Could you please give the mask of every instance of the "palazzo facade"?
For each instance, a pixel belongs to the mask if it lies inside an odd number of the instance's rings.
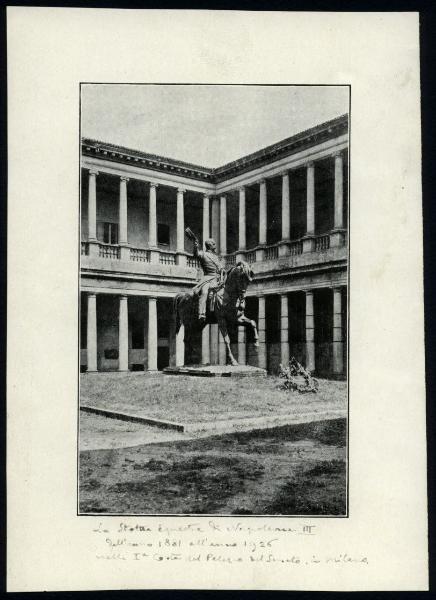
[[[259,366],[274,372],[293,355],[319,376],[344,378],[346,374],[348,239],[348,115],[344,115],[229,163],[213,169],[89,139],[82,139],[81,158],[80,359],[81,371],[159,370],[169,365],[179,365],[192,361],[224,365],[225,349],[216,325],[207,326],[198,342],[202,356],[184,357],[183,328],[176,337],[173,328],[172,301],[177,292],[191,290],[201,273],[184,230],[188,225],[202,240],[213,237],[227,267],[242,259],[250,263],[256,277],[247,290],[246,315],[258,323],[260,347],[255,349],[251,335],[242,328],[237,332],[233,349],[239,363]]]

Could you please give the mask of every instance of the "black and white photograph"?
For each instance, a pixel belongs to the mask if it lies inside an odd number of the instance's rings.
[[[44,592],[151,590],[411,591],[429,589],[427,465],[425,332],[423,272],[423,155],[421,140],[430,130],[421,117],[421,62],[432,64],[419,40],[424,27],[419,13],[269,10],[144,10],[124,8],[11,6],[7,12],[7,218],[7,591]]]
[[[131,515],[226,515],[347,516],[348,393],[347,380],[350,85],[173,85],[81,83],[80,90],[80,200],[79,353],[78,514]]]

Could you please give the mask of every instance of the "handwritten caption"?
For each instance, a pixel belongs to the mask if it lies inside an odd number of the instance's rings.
[[[364,556],[353,556],[346,552],[330,555],[321,555],[309,551],[305,554],[293,552],[291,538],[299,536],[317,536],[317,525],[303,525],[288,527],[266,524],[262,525],[248,524],[240,522],[229,524],[214,519],[202,522],[192,522],[177,526],[161,523],[146,525],[121,522],[108,525],[100,523],[91,530],[97,539],[96,559],[114,561],[138,561],[159,562],[182,561],[190,563],[210,563],[226,565],[240,563],[285,563],[291,565],[344,564],[368,564],[368,558]]]

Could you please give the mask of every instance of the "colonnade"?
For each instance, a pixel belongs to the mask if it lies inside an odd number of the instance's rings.
[[[228,192],[215,196],[208,192],[203,194],[203,240],[211,236],[216,240],[221,255],[227,255],[227,206]],[[330,246],[338,246],[342,244],[344,232],[343,211],[343,152],[337,152],[334,156],[335,165],[334,172],[334,227],[330,235]],[[312,161],[306,164],[306,232],[303,238],[303,252],[312,252],[315,248],[315,173],[316,163]],[[289,169],[282,172],[281,224],[282,228],[278,254],[285,255],[289,253],[290,233],[290,205],[292,201],[290,194]],[[98,171],[92,167],[89,172],[88,204],[89,252],[90,256],[98,256],[99,248],[96,231],[97,214],[96,179]],[[119,238],[120,256],[121,260],[129,260],[129,248],[127,224],[127,191],[128,177],[121,175],[119,181]],[[253,185],[259,185],[259,203],[258,244],[256,248],[256,261],[265,260],[265,246],[267,242],[267,179],[261,178]],[[148,235],[150,255],[150,262],[159,262],[159,250],[157,246],[157,183],[149,181]],[[177,187],[176,199],[177,224],[176,246],[177,264],[186,265],[186,256],[184,248],[185,233],[184,202],[185,187]],[[246,251],[247,228],[246,213],[246,185],[240,185],[238,189],[239,198],[238,227],[238,241],[237,258],[244,259]],[[210,213],[212,218],[210,231]]]
[[[333,374],[344,374],[344,362],[343,355],[344,335],[342,323],[342,286],[332,287],[333,298],[332,365]],[[203,364],[225,364],[226,356],[224,343],[216,325],[210,325],[203,330],[202,339],[201,360]],[[97,371],[97,306],[95,293],[87,293],[87,371]],[[307,289],[305,293],[305,332],[306,366],[310,371],[316,370],[315,351],[314,289]],[[157,328],[157,298],[149,296],[146,317],[148,321],[147,352],[148,359],[147,369],[152,371],[157,370],[158,333]],[[119,346],[119,371],[128,371],[128,296],[119,294],[119,319],[118,324]],[[280,361],[283,365],[288,363],[290,355],[288,302],[288,294],[283,292],[280,296]],[[259,295],[258,300],[258,317],[257,321],[259,340],[257,366],[267,369],[266,316],[266,295]],[[184,334],[183,326],[175,338],[170,341],[173,351],[173,364],[184,365]],[[237,341],[238,362],[244,365],[247,361],[246,328],[239,327]]]

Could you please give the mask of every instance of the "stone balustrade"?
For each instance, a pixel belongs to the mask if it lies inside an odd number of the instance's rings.
[[[269,246],[265,247],[265,252],[264,257],[265,255],[265,260],[274,260],[278,258],[279,253],[278,249],[278,245],[271,245],[273,246]]]
[[[109,244],[99,243],[99,256],[103,258],[114,259],[119,259],[120,257],[120,247],[117,245],[113,245]]]
[[[234,254],[230,254],[223,256],[223,259],[227,267],[228,266],[234,266],[236,263],[236,253]]]
[[[169,265],[175,265],[176,263],[176,253],[174,252],[162,251],[161,249],[159,257],[159,262],[160,264]]]
[[[188,256],[187,259],[187,266],[193,268],[200,268],[200,264],[198,259],[196,257],[192,256]]]
[[[238,250],[232,253],[222,255],[223,262],[228,267],[234,266],[238,260],[245,260],[248,264],[260,264],[275,261],[278,269],[286,263],[286,257],[307,257],[329,252],[334,256],[337,250],[346,246],[347,242],[347,232],[343,229],[338,236],[337,230],[331,232],[311,237],[312,243],[309,251],[303,244],[305,237],[298,240],[288,240],[250,250]],[[178,252],[165,250],[157,248],[149,249],[110,244],[81,241],[81,255],[87,258],[100,258],[112,260],[120,260],[121,262],[152,263],[171,266],[176,265],[198,270],[200,266],[199,259],[191,255],[183,254],[184,262],[180,263]],[[91,246],[96,249],[91,252]]]
[[[330,245],[330,238],[328,234],[327,235],[323,235],[315,237],[315,251],[318,252],[323,251],[329,249]]]
[[[130,251],[130,260],[134,261],[143,262],[150,262],[150,250],[144,249],[135,248],[131,248]]]

